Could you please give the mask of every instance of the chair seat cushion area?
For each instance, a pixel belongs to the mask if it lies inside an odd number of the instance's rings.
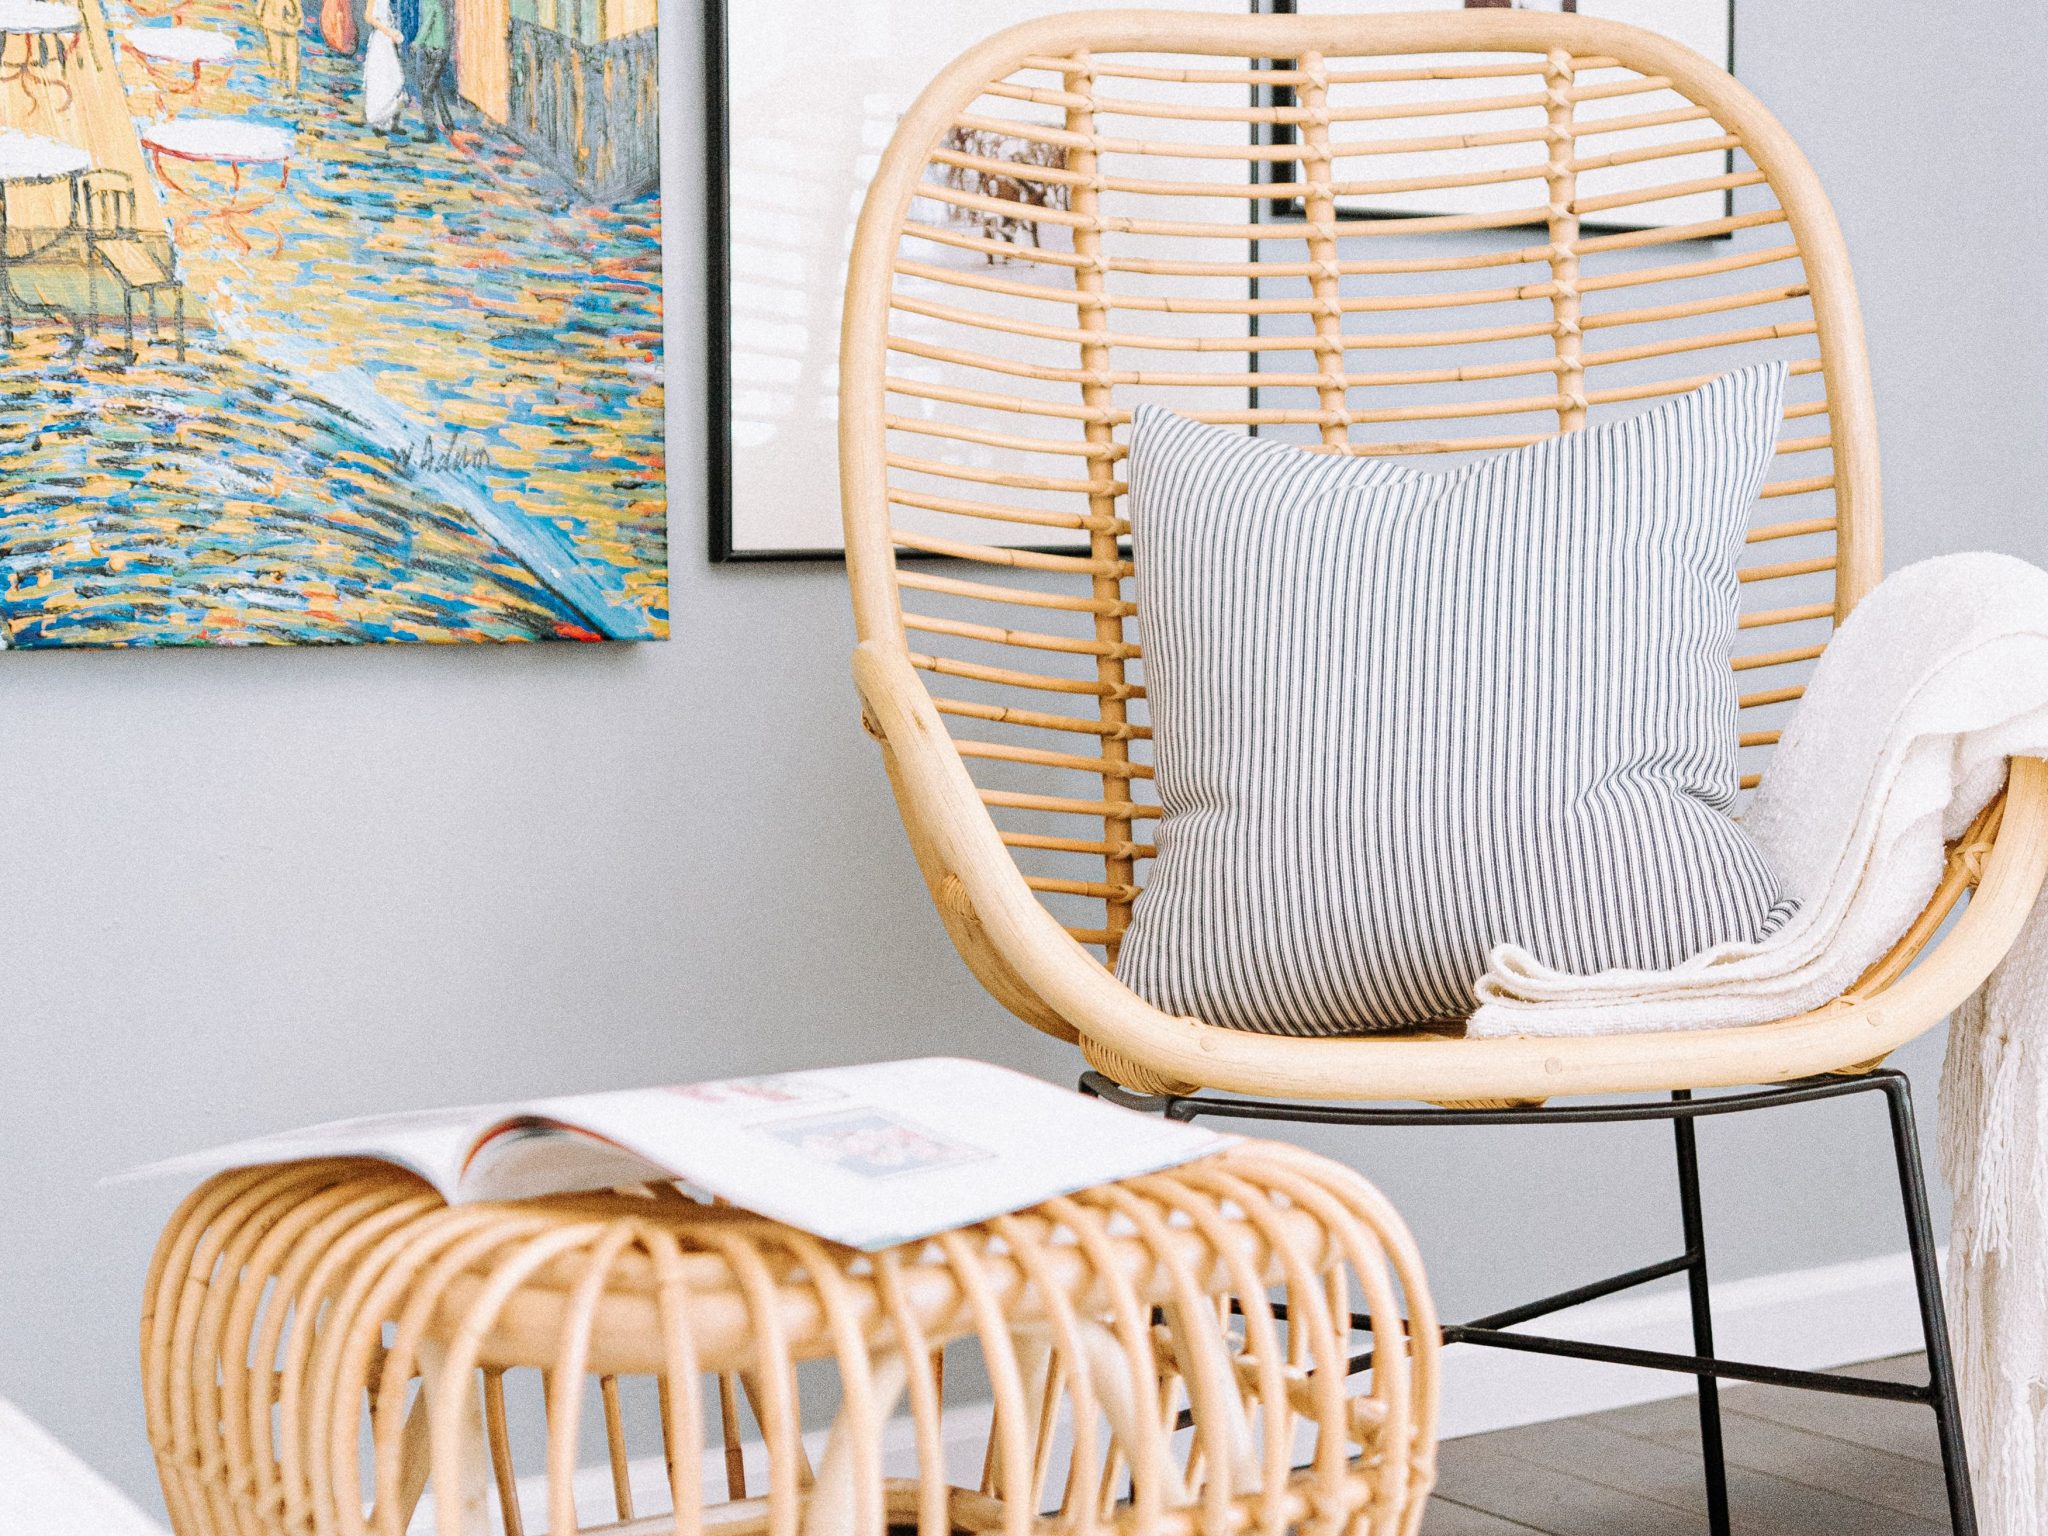
[[[140,241],[124,239],[100,240],[97,249],[102,261],[127,288],[139,290],[167,285],[173,280],[169,271]]]
[[[1716,943],[1761,938],[1791,915],[1769,868],[1728,812],[1737,790],[1736,690],[1729,662],[1738,613],[1737,555],[1777,437],[1787,370],[1774,362],[1732,373],[1644,413],[1433,473],[1385,459],[1317,452],[1140,406],[1132,428],[1128,467],[1137,606],[1162,811],[1156,860],[1120,949],[1118,976],[1159,1008],[1223,1026],[1290,1035],[1340,1034],[1464,1018],[1491,948],[1510,942],[1569,972],[1673,965]]]

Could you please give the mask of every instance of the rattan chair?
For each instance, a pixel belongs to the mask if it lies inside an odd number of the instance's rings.
[[[1955,1530],[1974,1529],[1907,1081],[1879,1063],[1962,1001],[2006,951],[2048,870],[2048,765],[2015,761],[2003,799],[1960,840],[1934,904],[1884,961],[1828,1006],[1771,1025],[1632,1037],[1471,1039],[1429,1028],[1336,1040],[1254,1036],[1159,1012],[1116,980],[1116,948],[1144,879],[1154,798],[1118,471],[1122,431],[1139,399],[1353,453],[1444,457],[1526,443],[1681,392],[1766,355],[1792,361],[1786,425],[1749,545],[1737,660],[1748,787],[1811,660],[1881,571],[1879,466],[1868,364],[1844,241],[1813,172],[1774,117],[1725,71],[1667,39],[1601,19],[1489,9],[1366,17],[1105,12],[1054,17],[1003,32],[963,55],[916,99],[880,160],[852,249],[841,356],[841,477],[864,722],[879,741],[920,865],[951,938],[986,989],[1026,1022],[1081,1047],[1095,1090],[1173,1114],[1364,1124],[1673,1120],[1685,1247],[1679,1256],[1446,1331],[1445,1338],[1657,1367],[1697,1376],[1712,1528],[1728,1529],[1715,1381],[1728,1377],[1912,1399],[1936,1410]],[[1695,1118],[1872,1090],[1886,1094],[1931,1367],[1926,1387],[1902,1387],[1714,1358],[1694,1140]],[[1502,1331],[1573,1303],[1680,1272],[1691,1280],[1693,1352],[1626,1350]],[[1668,1094],[1668,1098],[1548,1105],[1561,1095]]]
[[[681,1198],[672,1187],[452,1209],[414,1177],[384,1164],[332,1160],[232,1171],[196,1189],[163,1233],[146,1291],[142,1329],[145,1409],[177,1536],[470,1536],[614,1532],[618,1536],[951,1536],[952,1532],[1284,1536],[1293,1530],[1415,1536],[1433,1475],[1438,1342],[1429,1331],[1380,1341],[1367,1391],[1345,1396],[1346,1317],[1353,1303],[1431,1316],[1421,1268],[1399,1216],[1354,1172],[1286,1146],[1243,1142],[1206,1159],[869,1255],[831,1245],[762,1218]],[[991,1418],[946,1394],[946,1357],[980,1359],[994,1399]],[[947,1468],[962,1411],[986,1438],[977,1481]],[[707,1429],[715,1412],[724,1456],[704,1466]]]

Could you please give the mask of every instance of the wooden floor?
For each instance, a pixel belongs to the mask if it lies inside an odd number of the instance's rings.
[[[1658,1536],[1707,1530],[1695,1400],[1690,1397],[1444,1442],[1436,1491],[1422,1536]],[[1732,1530],[1736,1536],[1937,1536],[1950,1530],[1931,1410],[1919,1405],[1742,1385],[1722,1388]],[[1917,1383],[1925,1380],[1924,1360],[1912,1354],[1849,1369],[1856,1374]]]

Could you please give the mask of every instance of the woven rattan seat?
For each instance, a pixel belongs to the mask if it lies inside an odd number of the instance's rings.
[[[148,1286],[142,1334],[148,1424],[178,1536],[398,1535],[428,1498],[437,1536],[528,1530],[879,1536],[885,1524],[933,1535],[951,1530],[1204,1532],[1413,1531],[1433,1473],[1437,1342],[1430,1302],[1406,1230],[1378,1194],[1348,1169],[1286,1147],[1246,1142],[1196,1163],[869,1256],[667,1189],[452,1208],[412,1176],[381,1164],[339,1160],[225,1173],[194,1192],[165,1231]],[[978,1357],[995,1403],[980,1484],[948,1481],[943,1351]],[[1370,1378],[1345,1380],[1353,1308],[1417,1325],[1378,1339]],[[656,1515],[628,1459],[632,1445],[666,1454]],[[883,1429],[900,1405],[912,1432],[895,1468],[884,1465]],[[767,1470],[747,1481],[743,1401],[760,1427]],[[577,1508],[575,1471],[586,1462],[611,1469],[609,1483]]]

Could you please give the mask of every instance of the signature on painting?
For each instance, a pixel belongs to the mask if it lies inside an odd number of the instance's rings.
[[[458,431],[439,441],[429,432],[420,443],[399,449],[394,456],[394,464],[400,471],[422,473],[451,470],[486,470],[491,464],[490,456],[483,447],[463,442]]]

